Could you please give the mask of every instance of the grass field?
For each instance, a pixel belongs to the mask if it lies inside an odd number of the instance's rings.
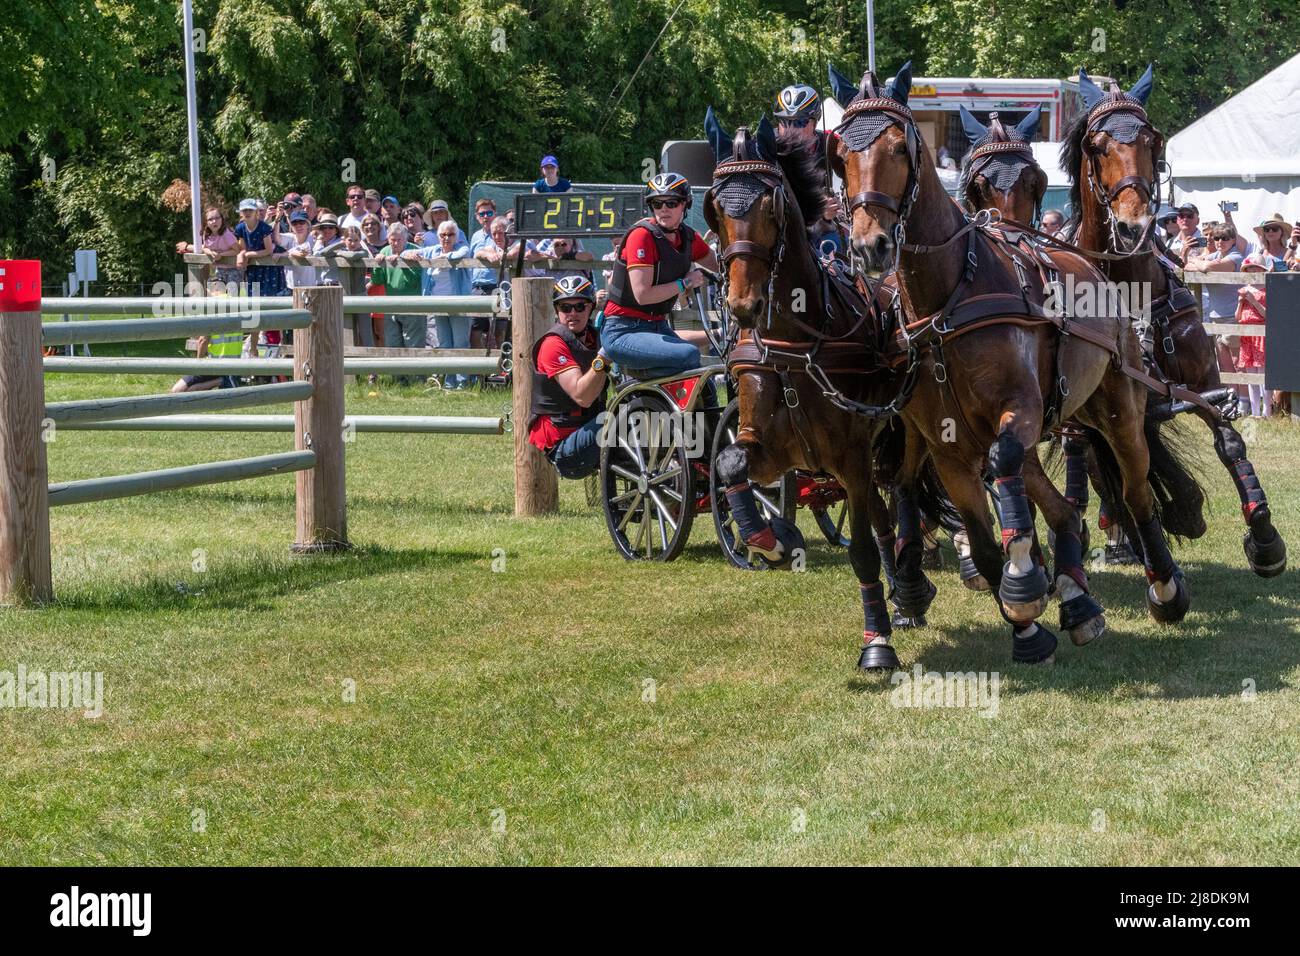
[[[1109,634],[1082,650],[1064,639],[1054,668],[1016,666],[990,598],[962,590],[950,559],[928,629],[897,637],[905,668],[1000,672],[999,708],[991,720],[972,710],[892,707],[890,682],[855,673],[862,615],[850,569],[838,550],[814,542],[804,574],[743,574],[724,563],[704,515],[683,558],[667,566],[622,563],[578,484],[565,485],[557,517],[513,519],[509,437],[359,435],[348,456],[351,555],[292,559],[293,477],[282,476],[54,511],[55,608],[0,611],[0,669],[102,671],[106,706],[97,720],[70,710],[0,709],[0,860],[9,864],[361,864],[534,863],[1189,864],[1300,863],[1300,596],[1295,570],[1268,582],[1245,570],[1236,498],[1224,474],[1204,460],[1213,505],[1208,536],[1176,551],[1191,584],[1194,605],[1182,627],[1161,630],[1147,618],[1136,568],[1104,568],[1092,580],[1108,610]],[[291,436],[64,432],[50,446],[51,481],[289,450]],[[1252,453],[1282,528],[1300,543],[1300,430],[1272,423],[1258,429]],[[384,389],[374,398],[361,386],[348,397],[355,413],[498,414],[508,398]],[[48,400],[164,390],[162,378],[59,376],[48,379]]]

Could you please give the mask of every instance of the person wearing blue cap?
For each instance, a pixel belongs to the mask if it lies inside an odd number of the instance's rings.
[[[389,195],[383,197],[381,201],[381,219],[385,226],[400,222],[401,209],[401,205],[396,196]]]
[[[549,154],[542,157],[540,165],[542,176],[534,184],[533,193],[560,193],[569,191],[572,185],[570,180],[559,177],[558,172],[558,162],[555,156]]]

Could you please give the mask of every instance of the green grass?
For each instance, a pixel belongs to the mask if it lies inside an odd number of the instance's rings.
[[[1012,666],[1009,638],[988,597],[963,591],[949,562],[927,630],[897,637],[905,667],[1002,673],[999,714],[891,707],[889,682],[855,673],[862,612],[844,555],[815,542],[804,574],[744,574],[725,565],[704,515],[683,558],[668,566],[623,563],[578,484],[564,484],[559,516],[515,520],[508,437],[359,435],[348,455],[350,555],[293,559],[293,478],[282,476],[54,511],[55,608],[0,611],[0,668],[102,670],[107,702],[99,720],[60,710],[0,710],[0,860],[13,864],[489,863],[1294,864],[1300,857],[1300,599],[1294,571],[1268,582],[1245,570],[1235,496],[1223,473],[1205,463],[1213,500],[1210,534],[1176,552],[1189,577],[1194,606],[1182,627],[1160,629],[1146,616],[1138,570],[1112,567],[1093,576],[1111,631],[1086,649],[1063,643],[1054,668]],[[49,447],[52,481],[288,450],[289,436],[66,432]],[[1260,428],[1252,453],[1283,529],[1300,542],[1300,431],[1279,423]],[[497,414],[507,397],[383,390],[372,398],[362,386],[348,397],[355,413]],[[50,376],[49,400],[165,389],[163,378]],[[194,551],[205,552],[207,571],[193,571]],[[1256,699],[1242,699],[1243,680],[1254,680]],[[355,681],[356,702],[344,702],[345,681]]]

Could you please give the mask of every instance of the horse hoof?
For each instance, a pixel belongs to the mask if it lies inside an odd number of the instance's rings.
[[[1060,628],[1069,632],[1071,640],[1076,646],[1083,646],[1098,637],[1104,632],[1106,624],[1102,607],[1090,594],[1084,593],[1060,604]]]
[[[774,517],[771,522],[772,531],[783,547],[783,552],[780,558],[776,560],[760,555],[763,561],[769,568],[777,570],[790,570],[796,560],[806,557],[806,545],[804,537],[795,524],[780,517]]]
[[[882,642],[865,644],[862,649],[858,663],[858,669],[866,671],[891,671],[900,668],[901,664],[894,649],[890,644]]]
[[[894,630],[907,630],[927,627],[927,621],[924,615],[909,616],[897,610],[891,618],[891,625]]]
[[[1055,635],[1040,624],[1036,624],[1034,631],[1023,637],[1015,634],[1013,629],[1013,660],[1018,663],[1053,664],[1058,641]]]
[[[973,559],[968,554],[959,558],[959,575],[962,583],[967,589],[978,592],[990,591],[990,586],[987,580],[978,570]]]
[[[1009,620],[1018,624],[1027,624],[1037,619],[1046,609],[1049,582],[1044,568],[1037,566],[1027,574],[1015,575],[1004,571],[998,594],[999,599]]]
[[[899,613],[907,617],[923,619],[937,592],[937,587],[922,574],[916,581],[899,581],[891,598]]]
[[[1170,624],[1181,622],[1190,606],[1190,593],[1181,571],[1177,571],[1172,579],[1177,589],[1172,599],[1166,602],[1159,601],[1156,595],[1154,585],[1148,587],[1146,594],[1147,604],[1150,615],[1157,623]]]
[[[1247,560],[1252,570],[1259,576],[1265,578],[1275,577],[1283,573],[1287,565],[1286,544],[1280,533],[1273,529],[1271,540],[1264,534],[1257,536],[1254,528],[1243,537],[1243,546]]]

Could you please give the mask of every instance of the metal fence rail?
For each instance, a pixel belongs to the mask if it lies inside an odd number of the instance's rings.
[[[260,312],[247,310],[194,317],[144,318],[43,323],[41,328],[43,344],[51,346],[63,346],[86,343],[135,342],[239,332],[253,332],[263,329],[303,329],[311,324],[312,318],[310,311],[299,309]]]
[[[197,375],[268,376],[293,375],[293,359],[238,358],[109,358],[49,356],[44,359],[45,373]],[[431,356],[422,358],[344,358],[344,374],[415,375],[454,374],[492,374],[500,370],[500,357],[477,356],[452,357]]]
[[[313,397],[314,385],[308,381],[290,382],[206,391],[61,402],[46,405],[44,417],[62,426],[173,414],[185,411],[220,410],[300,401]]]
[[[294,415],[224,414],[176,415],[157,417],[74,422],[61,426],[70,430],[107,431],[258,432],[294,432],[295,426]],[[344,431],[350,429],[358,433],[460,434],[499,435],[504,432],[503,419],[499,417],[443,416],[408,416],[357,415],[344,417],[342,425]]]
[[[196,318],[225,313],[244,314],[277,313],[274,319],[263,321],[259,328],[296,328],[305,326],[285,324],[281,316],[286,312],[295,311],[289,297],[241,296],[172,297],[86,298],[67,297],[42,299],[40,310],[43,315],[81,314],[96,315],[149,315],[159,320],[164,316],[187,316]],[[343,297],[344,314],[395,313],[441,314],[490,314],[496,311],[496,297],[481,295],[449,296],[377,296],[354,295]],[[47,324],[45,328],[64,328],[75,325],[105,325],[101,320],[91,323],[69,323]],[[106,340],[76,338],[77,342]],[[70,344],[70,340],[52,344]]]
[[[125,475],[97,478],[48,485],[48,499],[50,507],[116,499],[163,491],[259,477],[274,474],[307,470],[316,466],[316,454],[311,451],[291,452],[193,465]]]

